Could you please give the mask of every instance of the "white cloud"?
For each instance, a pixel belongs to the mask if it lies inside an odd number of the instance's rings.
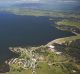
[[[73,0],[67,1],[69,0],[66,0],[62,1],[57,1],[60,2],[72,2],[70,3],[74,2],[78,2],[76,1],[71,1]]]
[[[41,0],[16,0],[16,2],[39,2]]]
[[[8,2],[12,3],[16,3],[14,2],[18,3],[25,2],[23,3],[27,2],[25,3],[29,2],[32,3],[30,2],[35,2],[33,3],[37,2],[48,3],[49,3],[62,2],[66,2],[70,3],[71,2],[76,2],[80,0],[1,0],[0,0],[0,4],[1,2],[2,1],[4,3],[5,2],[10,3]]]
[[[0,0],[0,2],[39,2],[41,0]]]

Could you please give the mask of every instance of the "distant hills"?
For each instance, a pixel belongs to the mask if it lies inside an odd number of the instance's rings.
[[[80,1],[80,0],[43,0],[43,1],[46,1],[46,2],[41,2],[40,3],[38,2],[38,3],[26,3],[26,2],[25,3],[23,2],[23,3],[21,2],[21,3],[0,4],[1,9],[2,7],[10,7],[11,8],[11,7],[17,7],[17,8],[39,9],[39,10],[50,10],[50,11],[55,11],[56,9],[57,11],[68,11],[69,10],[69,11],[80,11],[80,3],[79,2],[64,2],[64,1]],[[61,2],[57,2],[57,1],[61,1]],[[46,2],[48,2],[47,4]],[[41,0],[42,1],[42,0]],[[49,2],[48,1],[49,1]]]
[[[20,7],[33,8],[39,8],[44,6],[44,4],[40,3],[17,3],[19,4],[14,4],[13,7]]]
[[[78,3],[66,3],[62,2],[60,3],[56,2],[52,4],[40,3],[17,3],[13,5],[12,6],[12,7],[25,8],[34,9],[38,9],[49,10],[53,10],[54,11],[55,10],[60,11],[58,10],[63,11],[67,11],[65,10],[73,11],[77,10],[80,11],[80,4]],[[64,0],[64,1],[65,1],[66,0]]]

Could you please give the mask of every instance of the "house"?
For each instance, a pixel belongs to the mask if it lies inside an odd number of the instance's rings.
[[[63,53],[61,52],[54,52],[59,55]]]
[[[73,73],[77,72],[75,71],[77,70],[72,70]]]
[[[51,45],[50,44],[49,48],[54,49],[56,47]]]
[[[55,46],[50,45],[49,48],[52,52],[53,52],[57,51],[55,50]]]

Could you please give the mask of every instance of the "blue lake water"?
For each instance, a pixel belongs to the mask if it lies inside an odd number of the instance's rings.
[[[30,16],[25,16],[15,15],[10,13],[4,12],[0,12],[0,57],[3,57],[3,54],[5,54],[5,56],[10,56],[11,54],[11,53],[8,49],[8,47],[15,46],[13,47],[18,46],[30,46],[37,45],[35,46],[40,45],[47,44],[48,42],[57,38],[68,36],[74,35],[70,32],[62,31],[55,28],[56,27],[51,26],[52,22],[53,24],[55,23],[51,21],[50,22],[49,17],[43,17],[45,16],[40,17]]]

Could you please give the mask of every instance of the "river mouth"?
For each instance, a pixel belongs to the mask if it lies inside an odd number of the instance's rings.
[[[16,47],[21,46],[21,47],[30,46],[35,46],[44,45],[53,40],[58,38],[70,36],[74,35],[74,34],[70,32],[64,31],[59,30],[53,26],[50,25],[52,24],[56,25],[54,24],[54,20],[53,22],[49,20],[49,17],[45,16],[36,17],[34,16],[25,16],[17,15],[9,13],[4,12],[0,12],[0,54],[2,58],[4,54],[4,58],[6,55],[9,59],[9,56],[11,56],[11,53],[8,49],[8,47],[14,47],[18,46]]]

